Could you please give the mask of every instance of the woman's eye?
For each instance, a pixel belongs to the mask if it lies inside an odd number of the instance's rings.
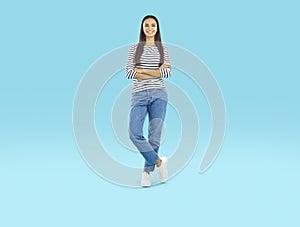
[[[152,27],[156,27],[156,25],[154,24],[152,24]]]
[[[145,24],[145,27],[149,27],[149,25],[147,24]]]

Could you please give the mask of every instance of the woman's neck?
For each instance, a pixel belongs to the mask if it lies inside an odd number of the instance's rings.
[[[155,46],[155,42],[154,37],[149,38],[151,37],[148,38],[147,36],[145,45],[148,46]]]

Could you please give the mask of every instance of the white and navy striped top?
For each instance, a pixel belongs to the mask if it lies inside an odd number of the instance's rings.
[[[160,55],[157,46],[144,46],[144,48],[140,60],[140,64],[136,67],[134,62],[137,44],[135,44],[130,47],[128,55],[128,59],[126,67],[126,78],[133,79],[132,88],[132,93],[133,93],[149,89],[158,88],[165,88],[164,82],[162,78],[169,78],[171,75],[171,66],[169,58],[169,54],[167,48],[163,46],[164,56],[164,63],[170,66],[166,68],[160,68],[161,78],[139,79],[135,79],[136,73],[134,70],[135,67],[142,69],[154,69],[154,70],[159,68],[160,59]]]

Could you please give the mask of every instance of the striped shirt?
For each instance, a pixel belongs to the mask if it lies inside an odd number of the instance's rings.
[[[169,54],[167,48],[163,46],[164,56],[164,63],[169,65],[169,67],[163,68],[159,68],[160,58],[159,49],[155,46],[144,46],[144,48],[140,60],[140,64],[136,67],[134,62],[137,45],[135,44],[130,47],[128,55],[128,59],[126,67],[126,78],[133,79],[132,88],[132,93],[133,93],[149,89],[158,88],[165,88],[164,82],[162,78],[169,78],[171,75],[171,66],[169,58]],[[136,73],[134,70],[135,67],[142,69],[150,69],[154,70],[159,69],[161,76],[160,78],[140,79],[135,79]]]

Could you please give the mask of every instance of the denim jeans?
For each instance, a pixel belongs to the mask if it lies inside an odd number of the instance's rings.
[[[131,140],[145,159],[144,171],[148,171],[149,172],[154,170],[156,162],[158,158],[158,152],[160,145],[161,134],[164,120],[165,118],[168,98],[166,90],[163,88],[155,89],[150,89],[138,92],[132,94],[130,115],[129,124],[129,135]],[[148,134],[148,139],[145,138],[143,134],[143,127],[145,119],[148,114],[149,121]]]

